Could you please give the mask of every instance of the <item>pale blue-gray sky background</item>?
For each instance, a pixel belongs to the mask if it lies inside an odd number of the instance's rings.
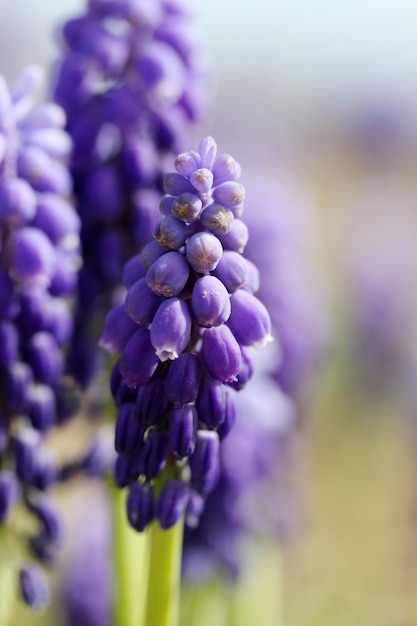
[[[309,104],[313,108],[319,102],[330,99],[350,101],[363,94],[417,101],[417,0],[259,0],[248,2],[240,0],[210,0],[199,3],[200,22],[213,58],[220,85],[253,80],[264,85],[271,93],[278,92],[283,100],[303,109]],[[65,17],[77,13],[84,4],[84,0],[0,0],[0,70],[10,79],[29,61],[45,64],[53,57],[55,47],[51,37],[51,28]]]

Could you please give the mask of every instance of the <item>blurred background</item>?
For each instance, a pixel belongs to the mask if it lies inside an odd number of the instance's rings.
[[[325,325],[322,353],[314,382],[302,395],[303,424],[294,471],[301,521],[293,539],[277,550],[262,545],[256,563],[241,583],[249,599],[263,603],[265,615],[275,615],[275,589],[284,573],[283,613],[285,626],[357,626],[410,626],[417,623],[417,245],[417,39],[415,35],[417,4],[411,0],[315,0],[259,0],[255,3],[214,0],[199,5],[199,19],[212,59],[214,74],[214,108],[209,130],[223,149],[239,158],[245,176],[265,176],[277,186],[275,211],[301,211],[308,224],[305,266],[314,270]],[[85,3],[78,0],[39,0],[33,7],[23,0],[0,0],[0,37],[1,71],[11,82],[29,60],[49,68],[57,52],[51,33],[63,19],[79,13]],[[252,220],[263,221],[263,199],[248,184],[248,202],[252,207]],[[301,320],[298,330],[301,338],[309,330]],[[266,617],[264,623],[273,626],[275,617]]]

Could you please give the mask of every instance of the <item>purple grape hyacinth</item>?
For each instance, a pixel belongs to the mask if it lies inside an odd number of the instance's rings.
[[[0,75],[0,525],[12,525],[16,506],[20,501],[35,519],[36,534],[29,537],[29,551],[36,559],[48,563],[53,559],[62,539],[62,526],[59,514],[47,489],[60,478],[57,462],[45,439],[47,434],[71,414],[74,384],[65,374],[64,350],[71,338],[73,330],[71,299],[75,290],[80,259],[79,250],[80,221],[70,202],[72,184],[67,164],[72,144],[65,130],[65,112],[57,105],[50,102],[34,106],[42,73],[36,67],[28,67],[10,91]],[[42,571],[36,564],[19,564],[21,594],[25,602],[40,610],[48,600],[47,582]]]
[[[129,486],[128,518],[136,529],[142,530],[156,517],[163,528],[173,526],[197,498],[205,498],[215,485],[219,475],[219,445],[235,421],[235,394],[250,377],[251,367],[247,347],[259,347],[272,340],[269,313],[252,292],[253,287],[247,261],[241,252],[235,252],[234,266],[241,277],[240,284],[213,275],[228,248],[217,236],[219,220],[212,220],[213,213],[227,213],[227,220],[220,219],[223,233],[232,231],[234,220],[243,212],[244,188],[238,181],[240,168],[233,158],[226,154],[217,155],[217,146],[213,138],[207,137],[200,142],[199,150],[182,153],[175,160],[176,173],[167,174],[164,179],[165,196],[160,203],[163,211],[170,205],[173,218],[185,225],[187,236],[172,250],[172,241],[164,246],[160,239],[143,249],[142,260],[146,273],[138,272],[138,279],[128,288],[124,310],[119,306],[112,309],[107,316],[100,343],[113,354],[121,353],[113,369],[111,388],[118,410],[116,426],[116,446],[119,456],[116,466],[116,483],[122,487]],[[163,473],[168,477],[157,500],[148,484]],[[154,407],[151,421],[143,418],[143,402]],[[200,211],[180,211],[177,204],[184,202],[185,193],[189,204]],[[149,246],[160,248],[149,254]],[[208,209],[210,219],[203,218]]]
[[[77,207],[82,223],[81,236],[84,262],[80,275],[74,339],[69,357],[69,369],[84,388],[88,387],[98,368],[97,337],[102,319],[118,298],[122,269],[127,260],[148,242],[159,219],[157,208],[162,192],[162,173],[165,163],[188,143],[191,131],[206,117],[208,100],[208,65],[202,40],[193,16],[191,4],[173,0],[133,1],[129,0],[90,0],[84,14],[65,22],[62,31],[62,58],[56,68],[54,97],[67,114],[67,129],[75,144],[71,164]],[[171,215],[159,225],[158,238],[176,247],[186,235],[186,226]]]

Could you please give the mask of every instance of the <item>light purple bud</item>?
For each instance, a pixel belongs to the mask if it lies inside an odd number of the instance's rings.
[[[223,235],[219,235],[219,237],[225,250],[231,250],[242,254],[244,250],[249,238],[249,233],[248,229],[246,225],[243,221],[236,217],[235,218],[231,225],[230,231]]]
[[[141,256],[141,261],[145,270],[148,270],[157,259],[166,253],[165,249],[161,247],[157,241],[153,241],[148,244],[145,247],[142,251]]]
[[[144,278],[146,274],[146,270],[142,262],[142,257],[141,252],[127,261],[124,267],[123,272],[123,284],[126,288],[130,288],[133,284],[142,278]],[[161,248],[162,255],[164,252]]]
[[[148,286],[145,278],[141,278],[131,286],[126,296],[125,307],[128,314],[135,323],[146,326],[150,324],[158,308],[163,300],[160,296],[156,295]]]
[[[55,338],[59,346],[65,345],[71,338],[73,334],[74,322],[73,316],[68,304],[64,299],[52,298],[49,304],[49,310],[50,318],[49,329]]]
[[[201,431],[197,431],[195,451],[189,458],[189,464],[191,472],[191,478],[192,486],[197,489],[200,493],[207,494],[212,490],[216,483],[219,475],[219,437],[215,431]]]
[[[26,363],[16,361],[9,366],[5,374],[5,388],[7,392],[5,399],[8,411],[13,414],[24,413],[26,412],[29,406],[29,390],[33,380],[33,375],[31,367]]]
[[[222,245],[217,237],[210,233],[206,232],[198,232],[190,237],[186,245],[186,257],[190,264],[196,272],[201,273],[209,272],[214,270],[222,257],[223,251]]]
[[[165,249],[172,250],[177,250],[183,246],[187,237],[187,227],[184,222],[171,215],[168,215],[161,220],[154,233],[155,240]]]
[[[67,196],[71,193],[72,182],[67,168],[60,162],[51,158],[42,150],[33,146],[29,146],[20,152],[17,161],[17,169],[19,177],[24,178],[37,191],[51,191],[63,196]]]
[[[130,486],[129,493],[127,499],[127,515],[130,525],[136,530],[140,532],[144,531],[147,526],[153,521],[155,514],[155,509],[153,491],[152,485],[145,483],[140,483],[136,482]]]
[[[229,181],[236,181],[240,176],[241,172],[241,168],[234,158],[228,154],[219,155],[214,164],[212,169],[214,178],[214,184],[217,186],[224,182]]]
[[[140,451],[138,462],[139,462],[140,474],[144,476],[148,481],[157,477],[162,471],[165,466],[169,453],[169,448],[168,433],[155,430],[150,430],[146,439]]]
[[[38,432],[30,428],[22,428],[19,432],[15,434],[13,439],[14,443],[14,448],[16,469],[16,473],[22,482],[27,483],[31,480],[34,475],[36,464],[36,458],[41,439]]]
[[[135,417],[143,428],[147,428],[160,423],[168,406],[168,399],[165,392],[165,384],[163,380],[159,378],[153,378],[147,383],[138,387],[135,405]]]
[[[29,395],[30,407],[29,416],[34,429],[44,433],[52,427],[56,421],[56,404],[55,395],[51,387],[43,384],[31,385]]]
[[[165,384],[166,393],[169,400],[173,403],[175,407],[179,407],[185,404],[190,403],[195,401],[197,396],[201,375],[201,364],[199,358],[195,355],[188,352],[183,352],[180,356],[171,363],[169,369]]]
[[[26,333],[31,334],[39,330],[48,330],[52,322],[51,311],[51,299],[43,287],[36,285],[31,285],[22,289],[20,293],[20,310],[19,323]]]
[[[208,275],[202,277],[196,281],[193,289],[191,303],[192,311],[196,321],[200,326],[208,328],[222,324],[229,318],[231,310],[230,299],[229,293],[223,283],[214,276]]]
[[[151,343],[149,330],[146,328],[139,328],[132,336],[124,348],[120,360],[120,372],[125,383],[129,387],[136,387],[141,384],[147,383],[155,371],[159,362],[158,358],[155,353],[154,347]]]
[[[185,177],[189,177],[196,169],[200,167],[201,159],[200,161],[200,156],[195,153],[191,152],[185,152],[178,155],[175,160],[175,168],[179,174]]]
[[[207,194],[211,189],[213,182],[213,174],[209,169],[205,168],[199,168],[192,173],[190,177],[190,181],[196,190],[202,194]]]
[[[25,118],[19,124],[20,128],[24,130],[31,129],[43,129],[52,127],[59,128],[64,128],[66,121],[66,116],[64,110],[59,106],[54,103],[48,102],[29,112]]]
[[[176,217],[184,222],[189,223],[193,222],[199,215],[201,211],[202,207],[202,203],[200,199],[194,194],[189,193],[185,193],[177,197],[176,197],[172,207],[172,214]]]
[[[19,482],[14,472],[5,469],[0,471],[0,524],[3,524],[7,519],[11,510],[19,500],[20,494],[20,487]]]
[[[131,138],[124,139],[123,154],[123,160],[124,172],[127,176],[129,184],[133,187],[142,186],[151,184],[157,171],[157,157],[155,147],[152,141],[145,137],[139,137],[135,136]]]
[[[121,406],[118,411],[115,430],[115,448],[118,453],[125,456],[133,456],[140,450],[143,444],[143,439],[144,431],[134,416],[135,408],[134,403],[126,403]]]
[[[160,212],[164,215],[168,215],[172,214],[173,208],[177,199],[177,196],[169,195],[170,194],[165,194],[161,199],[159,204],[159,208]]]
[[[189,179],[177,173],[169,173],[164,176],[163,185],[165,193],[175,196],[177,196],[187,192],[190,193],[195,193],[195,189]]]
[[[14,178],[4,181],[0,188],[0,220],[13,225],[22,224],[30,221],[35,216],[36,208],[36,196],[31,186],[24,179]]]
[[[229,319],[228,324],[233,333],[240,344],[246,346],[263,346],[272,340],[271,331],[271,322],[269,314],[263,303],[250,293],[242,289],[232,295],[231,300],[232,311]]]
[[[170,251],[155,260],[147,272],[146,279],[148,286],[158,295],[168,298],[178,295],[184,288],[188,279],[190,271],[190,267],[185,257],[180,252],[174,251]]]
[[[52,296],[64,296],[71,295],[74,293],[77,283],[79,266],[73,254],[68,254],[68,252],[57,247],[56,252],[56,269],[51,282],[49,290]]]
[[[219,237],[228,233],[231,229],[234,218],[233,213],[225,207],[217,203],[213,203],[203,210],[201,217],[201,223],[203,227],[215,235]]]
[[[231,209],[234,214],[238,211],[241,213],[242,204],[245,198],[245,189],[240,183],[233,181],[229,181],[222,183],[214,189],[212,196],[214,200]]]
[[[201,352],[205,362],[209,374],[214,378],[224,383],[235,381],[241,367],[241,352],[239,344],[230,329],[225,324],[217,327],[206,329],[203,336]]]
[[[177,524],[184,514],[189,500],[189,490],[186,484],[178,480],[171,479],[166,481],[159,496],[156,507],[156,516],[162,529],[166,530]]]
[[[79,245],[80,217],[70,204],[65,200],[56,194],[48,193],[38,194],[36,215],[31,225],[40,228],[47,235],[54,245],[59,245],[66,250],[75,250]]]
[[[128,342],[137,329],[137,325],[126,312],[124,305],[117,305],[110,310],[106,317],[99,345],[112,355],[121,353]]]
[[[34,376],[36,380],[47,385],[56,385],[63,374],[64,366],[63,356],[59,347],[54,337],[49,332],[43,331],[39,331],[30,338],[27,348],[27,359],[32,368]]]
[[[13,323],[9,321],[0,322],[0,366],[8,366],[18,359],[18,345],[19,341],[17,329]]]
[[[247,279],[248,271],[248,267],[245,258],[236,252],[225,250],[223,255],[213,273],[224,285],[229,293],[233,293],[243,285]]]
[[[183,458],[188,456],[193,453],[195,445],[195,441],[197,429],[197,411],[195,407],[191,406],[183,406],[185,407],[172,409],[170,416],[169,431],[169,444],[171,452],[175,454],[179,458]]]
[[[56,258],[55,251],[48,237],[41,231],[37,228],[31,227],[24,227],[14,233],[12,244],[12,253],[13,271],[18,279],[25,283],[38,284],[47,287],[50,283],[56,269]]]
[[[45,573],[41,567],[34,563],[30,563],[30,564],[22,568],[19,573],[19,581],[20,593],[24,602],[33,609],[37,611],[42,611],[49,603],[50,599],[48,582]]]
[[[215,141],[212,136],[207,136],[200,141],[199,148],[199,153],[201,157],[201,167],[205,168],[212,169],[214,163],[216,158],[217,150],[217,145]]]
[[[185,79],[185,68],[179,56],[173,48],[165,43],[155,39],[147,44],[142,43],[137,60],[137,70],[146,89],[154,98],[163,102],[173,103],[179,100]]]
[[[184,351],[190,340],[191,326],[192,320],[189,308],[185,301],[175,298],[170,298],[162,302],[153,319],[150,331],[150,336],[151,342],[160,361],[172,360],[178,358],[179,354]]]
[[[50,157],[57,159],[64,159],[68,157],[72,148],[72,142],[70,137],[63,129],[50,127],[51,128],[33,129],[26,129],[24,136],[24,145],[31,145],[41,149]]]

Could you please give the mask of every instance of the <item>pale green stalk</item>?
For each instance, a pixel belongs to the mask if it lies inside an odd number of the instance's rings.
[[[5,545],[7,542],[7,534],[4,528],[0,529],[0,626],[11,626],[14,613],[16,594],[16,570],[10,566],[10,563],[5,562],[4,554],[2,554],[2,549],[8,547]]]
[[[126,513],[126,490],[121,490],[113,485],[114,545],[115,583],[114,613],[113,626],[144,626],[146,606],[150,535],[149,531],[139,533],[132,529],[128,523]]]
[[[153,523],[151,529],[151,552],[148,585],[147,608],[145,626],[179,626],[179,604],[181,580],[181,564],[183,529],[183,520],[180,520],[174,527],[168,530],[162,530],[157,522]]]

